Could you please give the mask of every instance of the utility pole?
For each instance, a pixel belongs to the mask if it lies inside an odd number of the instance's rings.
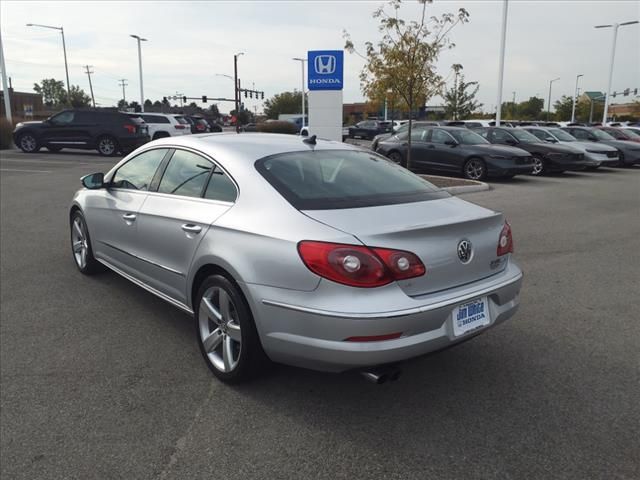
[[[578,94],[578,82],[580,77],[585,76],[582,74],[580,74],[576,76],[576,84],[573,99],[572,109],[571,120],[572,123],[575,122],[575,113],[576,105]]]
[[[141,112],[144,112],[144,105],[143,80],[143,73],[141,55],[141,42],[148,40],[137,35],[131,35],[129,36],[137,40],[138,54],[139,66],[140,88],[140,104]]]
[[[2,41],[0,34],[0,67],[2,71],[2,77],[3,93],[5,110],[5,114],[8,121],[12,126],[12,116],[10,100],[10,93],[7,84],[7,80],[5,62]]]
[[[236,122],[236,132],[238,133],[240,132],[239,119],[240,87],[238,76],[237,61],[238,57],[244,54],[244,52],[240,52],[234,55],[234,76],[235,100]]]
[[[129,85],[126,83],[127,79],[120,79],[119,82],[119,86],[123,87],[122,88],[123,94],[123,103],[126,103],[125,91],[125,87]]]
[[[92,66],[89,65],[85,65],[86,72],[85,72],[88,76],[89,83],[92,100],[93,107],[95,108],[95,100],[93,91],[92,86],[91,78],[91,74],[95,72],[89,70]]]
[[[550,80],[549,87],[548,105],[546,119],[548,122],[550,118],[551,100],[551,96],[552,86],[553,82],[554,82],[560,79],[559,77],[552,80]]]
[[[515,120],[515,111],[516,106],[515,108],[516,102],[515,104],[516,97],[516,93],[517,92],[513,91],[512,110],[512,119]]]
[[[508,0],[503,0],[501,34],[499,67],[498,80],[497,105],[495,125],[500,127],[502,98],[502,94],[504,71],[505,50],[508,7]]]

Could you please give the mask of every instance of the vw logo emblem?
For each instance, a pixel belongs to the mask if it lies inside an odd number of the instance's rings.
[[[464,264],[468,263],[471,259],[472,255],[472,243],[468,240],[461,240],[458,244],[457,251],[458,257],[460,261]]]

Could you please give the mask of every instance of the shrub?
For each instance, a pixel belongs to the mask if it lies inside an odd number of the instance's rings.
[[[274,121],[257,124],[257,132],[271,133],[294,134],[299,133],[297,127],[294,123],[286,121]]]
[[[7,149],[12,148],[13,144],[12,134],[13,130],[13,126],[7,119],[3,117],[4,118],[0,118],[0,149]]]

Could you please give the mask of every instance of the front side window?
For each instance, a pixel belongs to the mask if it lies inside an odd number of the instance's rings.
[[[575,137],[574,137],[566,132],[558,128],[552,128],[554,129],[549,129],[549,131],[557,140],[565,142],[574,142],[576,141]]]
[[[337,150],[317,150],[286,153],[266,157],[256,162],[256,169],[284,198],[296,208],[302,210],[318,210],[352,208],[408,203],[430,200],[449,196],[446,192],[439,190],[431,184],[407,170],[374,153],[363,151]]]
[[[615,140],[615,138],[609,134],[602,130],[598,129],[592,129],[591,131],[594,136],[600,140]]]
[[[540,139],[528,132],[524,130],[518,129],[513,129],[511,133],[515,138],[521,142],[526,143],[539,143]]]
[[[469,145],[488,144],[489,142],[484,138],[480,135],[474,131],[467,131],[465,130],[457,131],[458,130],[450,132],[460,144]]]
[[[142,153],[131,159],[117,170],[111,182],[111,187],[145,191],[147,191],[159,166],[167,152],[167,149],[154,149]]]
[[[498,143],[508,143],[509,141],[514,142],[515,142],[515,138],[509,133],[504,130],[499,129],[495,129],[492,136],[494,141]]]
[[[602,130],[616,139],[620,139],[623,140],[627,138],[627,136],[623,133],[617,130],[613,129],[604,129]]]
[[[584,130],[574,129],[570,131],[571,135],[580,140],[589,140],[589,135],[588,131]]]
[[[54,125],[66,125],[72,123],[74,119],[74,111],[66,111],[61,113],[50,118],[49,122]]]
[[[434,129],[432,132],[431,138],[431,142],[433,143],[440,144],[445,144],[445,142],[449,141],[453,141],[453,138],[446,132],[442,130],[438,129]]]
[[[176,150],[171,159],[163,175],[158,188],[158,192],[193,197],[200,197],[210,172],[213,166],[208,160],[194,153],[182,150]]]

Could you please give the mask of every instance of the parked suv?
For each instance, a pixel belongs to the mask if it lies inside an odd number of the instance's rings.
[[[175,117],[175,115],[156,113],[128,113],[129,116],[135,118],[140,118],[147,124],[150,138],[153,140],[165,137],[187,135],[185,134],[191,133],[186,124],[179,122]]]
[[[148,126],[139,118],[131,117],[123,112],[103,110],[65,110],[42,121],[33,121],[18,123],[13,133],[13,139],[16,145],[25,153],[34,153],[44,147],[53,152],[57,152],[64,148],[69,148],[89,150],[97,149],[100,155],[107,156],[115,155],[119,152],[124,154],[129,152],[149,141]]]
[[[594,144],[607,145],[614,147],[619,150],[619,166],[630,166],[636,164],[640,164],[640,145],[634,142],[625,141],[616,139],[604,131],[597,128],[579,127],[568,127],[562,129],[581,141],[594,142]]]
[[[355,126],[349,127],[349,137],[352,138],[360,137],[366,139],[372,140],[376,135],[393,131],[391,122],[385,122],[373,120],[366,120],[358,123]]]

